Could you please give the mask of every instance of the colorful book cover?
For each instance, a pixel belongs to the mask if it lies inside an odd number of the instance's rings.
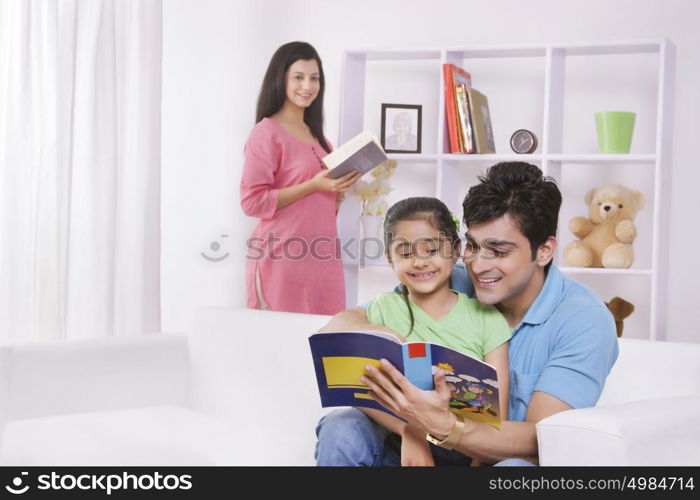
[[[495,144],[490,115],[487,97],[476,89],[471,88],[467,89],[476,148],[476,152],[481,154],[486,153],[495,153]]]
[[[500,427],[500,414],[497,375],[494,367],[480,360],[441,345],[421,342],[411,342],[402,344],[393,336],[378,332],[330,332],[312,334],[309,339],[322,407],[351,406],[372,408],[391,413],[368,396],[369,388],[359,380],[365,373],[365,365],[380,366],[379,360],[383,358],[388,360],[415,385],[424,390],[433,390],[433,374],[439,368],[445,371],[447,383],[451,393],[450,410],[466,418],[487,423],[495,427]]]
[[[456,90],[456,86],[459,84],[466,86],[467,88],[471,87],[471,75],[461,68],[446,62],[443,66],[443,74],[445,97],[445,107],[447,123],[447,127],[449,135],[451,153],[459,153],[464,152],[461,146],[458,118],[459,111],[457,107]]]

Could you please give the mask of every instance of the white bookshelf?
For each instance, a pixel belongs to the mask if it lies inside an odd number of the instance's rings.
[[[434,185],[429,188],[430,195],[440,198],[461,217],[461,201],[468,187],[463,180],[465,170],[479,173],[489,166],[502,161],[526,161],[539,166],[545,174],[557,180],[564,198],[559,224],[557,263],[566,244],[574,239],[568,229],[568,219],[573,215],[587,215],[582,192],[603,182],[622,183],[636,189],[637,182],[646,199],[646,205],[635,220],[640,234],[634,244],[638,257],[631,269],[622,270],[560,267],[564,273],[592,287],[606,300],[616,295],[636,294],[637,317],[632,337],[664,340],[667,310],[668,242],[675,46],[666,39],[594,43],[424,48],[412,50],[375,49],[345,51],[343,63],[341,88],[339,144],[368,128],[379,136],[379,130],[367,125],[373,117],[365,116],[366,88],[372,77],[369,67],[384,64],[429,64],[423,75],[436,93],[424,101],[424,118],[431,111],[437,120],[423,123],[424,144],[435,144],[420,154],[390,154],[390,158],[414,168],[430,169],[434,175]],[[644,58],[640,68],[654,67],[656,73],[640,75],[637,107],[654,110],[653,123],[649,123],[650,111],[644,115],[650,139],[624,156],[599,154],[589,147],[569,147],[565,138],[570,126],[570,115],[592,121],[593,109],[576,109],[597,90],[567,75],[567,66],[577,67],[582,60],[589,65],[603,64],[599,77],[608,70],[612,73],[624,58]],[[469,155],[450,154],[446,126],[441,66],[447,61],[471,71],[474,87],[488,95],[497,143],[497,154]],[[364,267],[386,266],[384,259],[359,259],[359,201],[349,196],[339,212],[339,234],[346,253],[344,265],[348,308],[357,304],[359,279]],[[512,106],[498,110],[498,89],[508,82],[508,67],[514,67],[513,76],[527,67],[542,85],[522,109]],[[503,146],[514,130],[499,128],[499,121],[505,122],[515,114],[535,131],[540,142],[534,154],[520,155]],[[617,95],[605,96],[609,102],[631,98],[637,84],[624,86]],[[473,69],[484,63],[495,76],[491,88],[481,86],[482,77],[488,70]],[[567,102],[567,90],[575,100]],[[402,102],[388,97],[383,102]],[[400,167],[394,177],[403,175]],[[624,334],[628,335],[628,318]]]

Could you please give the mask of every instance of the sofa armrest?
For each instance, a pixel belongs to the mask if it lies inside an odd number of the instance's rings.
[[[700,419],[700,395],[653,399],[622,404],[565,411],[543,419],[536,425],[538,441],[540,464],[546,466],[586,465],[590,466],[657,465],[700,465],[700,429],[697,424]]]
[[[145,336],[20,344],[4,347],[0,357],[0,393],[5,421],[84,412],[170,405],[186,405],[189,374],[189,361],[187,337],[181,334],[154,334]]]
[[[284,312],[221,308],[205,308],[198,313],[195,326],[189,337],[191,368],[191,408],[211,416],[221,418],[237,430],[238,450],[245,450],[246,465],[310,465],[314,464],[315,428],[320,417],[328,411],[321,408],[308,337],[328,321],[328,317]]]

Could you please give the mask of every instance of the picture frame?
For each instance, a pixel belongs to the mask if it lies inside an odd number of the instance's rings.
[[[411,153],[416,154],[421,153],[422,129],[422,105],[385,103],[381,103],[381,144],[386,153]]]

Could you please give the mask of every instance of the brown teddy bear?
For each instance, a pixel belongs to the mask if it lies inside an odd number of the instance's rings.
[[[632,314],[636,307],[631,303],[619,297],[613,297],[610,301],[605,303],[605,304],[613,316],[616,326],[617,336],[621,338],[623,331],[623,320]]]
[[[589,217],[573,217],[569,224],[570,231],[581,240],[570,242],[564,250],[563,256],[566,266],[580,267],[630,268],[634,261],[634,254],[632,245],[637,233],[633,219],[644,204],[644,198],[641,192],[617,185],[605,185],[590,190],[585,197],[585,201],[589,208]]]

